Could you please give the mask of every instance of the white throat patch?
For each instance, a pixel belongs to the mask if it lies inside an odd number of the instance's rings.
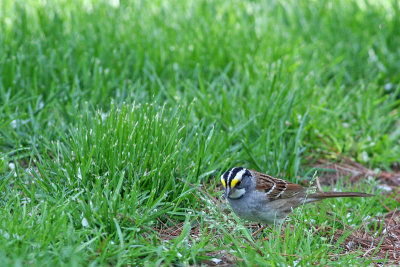
[[[230,194],[229,197],[229,198],[234,199],[235,199],[239,198],[245,194],[246,190],[243,188],[241,189],[233,189]]]

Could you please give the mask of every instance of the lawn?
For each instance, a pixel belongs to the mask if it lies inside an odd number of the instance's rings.
[[[292,266],[321,265],[337,266],[395,264],[400,260],[400,212],[395,209],[399,206],[400,166],[400,4],[396,1],[338,0],[228,1],[206,0],[137,1],[123,0],[61,0],[57,1],[1,0],[0,5],[0,261],[3,266],[158,266],[225,265]],[[257,226],[242,220],[233,214],[222,196],[219,176],[232,166],[245,166],[304,185],[313,185],[325,191],[359,191],[377,195],[370,198],[332,199],[298,208],[280,228],[269,228],[253,238]]]

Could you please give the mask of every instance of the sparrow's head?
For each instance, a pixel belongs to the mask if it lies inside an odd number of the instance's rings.
[[[221,182],[225,190],[225,197],[232,199],[237,199],[243,196],[250,188],[252,182],[251,180],[252,174],[248,169],[241,167],[233,167],[224,173],[221,177]]]

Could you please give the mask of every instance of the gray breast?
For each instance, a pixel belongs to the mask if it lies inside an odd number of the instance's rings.
[[[284,204],[279,200],[271,201],[267,198],[265,194],[258,191],[252,191],[251,194],[247,194],[239,199],[229,199],[229,202],[234,212],[241,218],[247,220],[261,223],[266,224],[272,224],[276,221],[279,222],[283,220],[288,214],[282,214],[277,212],[280,208],[281,204]]]

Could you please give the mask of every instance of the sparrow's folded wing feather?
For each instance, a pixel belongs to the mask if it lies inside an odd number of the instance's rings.
[[[256,179],[256,190],[258,190],[266,193],[266,196],[271,200],[289,198],[293,197],[297,195],[304,197],[306,193],[306,188],[303,187],[297,184],[291,183],[282,179],[277,178],[252,170],[251,171]]]

